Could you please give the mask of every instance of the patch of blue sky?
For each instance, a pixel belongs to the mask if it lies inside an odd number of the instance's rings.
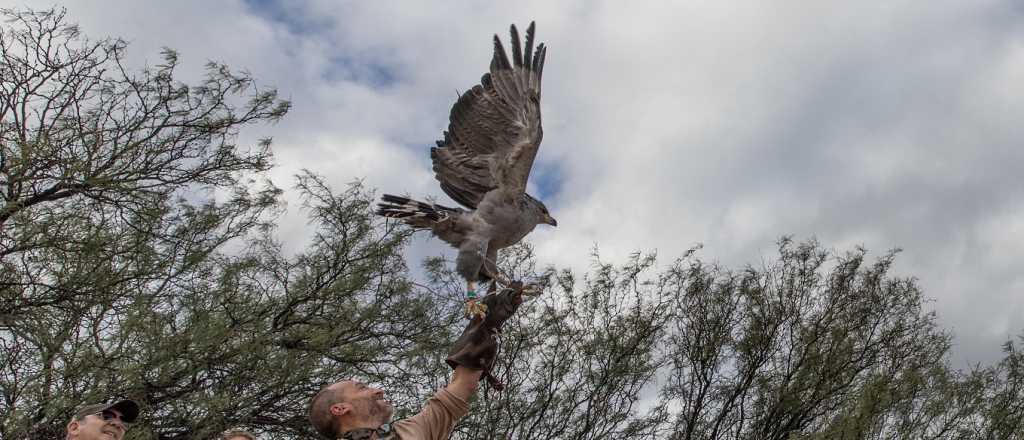
[[[314,35],[329,32],[329,28],[335,24],[327,19],[317,19],[314,14],[307,13],[300,2],[293,2],[282,0],[243,0],[252,13],[268,21],[282,25],[290,32],[297,35]],[[347,81],[367,85],[374,88],[386,88],[395,84],[398,77],[395,69],[375,60],[367,59],[346,55],[332,57],[330,64],[326,71],[322,74],[324,79],[330,81]]]
[[[299,35],[317,34],[331,26],[331,21],[324,19],[319,20],[315,17],[305,13],[299,2],[280,0],[242,0],[252,13],[268,21],[284,25],[289,32]]]
[[[348,81],[367,85],[374,88],[387,88],[395,85],[398,81],[397,69],[371,61],[348,56],[331,57],[330,65],[323,74],[324,79],[331,81]]]
[[[563,175],[560,168],[556,163],[548,162],[535,161],[530,176],[530,178],[536,188],[537,194],[532,194],[550,207],[550,203],[561,191],[563,183]]]

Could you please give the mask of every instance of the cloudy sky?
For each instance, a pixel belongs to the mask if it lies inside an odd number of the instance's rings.
[[[246,139],[273,136],[278,166],[271,177],[283,188],[302,167],[327,176],[335,186],[359,178],[380,191],[445,198],[433,180],[427,150],[440,135],[457,92],[476,84],[489,63],[492,33],[507,38],[508,24],[537,22],[537,38],[550,46],[544,73],[545,139],[532,175],[531,192],[542,197],[560,223],[556,230],[542,226],[531,236],[543,263],[586,269],[590,249],[597,244],[606,260],[620,259],[637,249],[672,258],[698,242],[705,245],[699,257],[735,267],[773,257],[778,236],[817,237],[825,246],[841,250],[864,244],[875,256],[893,247],[903,248],[896,272],[918,277],[943,326],[955,334],[954,365],[1000,358],[999,343],[1024,331],[1024,103],[1024,5],[1019,0],[933,0],[869,2],[780,1],[766,2],[613,2],[609,1],[421,2],[282,0],[79,1],[60,4],[91,38],[113,36],[127,39],[132,62],[157,64],[161,46],[180,51],[183,79],[196,78],[207,59],[250,71],[263,85],[276,87],[295,107],[280,124],[247,130]],[[305,225],[294,201],[281,229],[282,238],[300,244]],[[442,251],[441,247],[423,237],[410,258]],[[50,7],[52,2],[0,0],[0,6]]]

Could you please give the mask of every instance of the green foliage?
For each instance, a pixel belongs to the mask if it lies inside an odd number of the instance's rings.
[[[128,439],[207,439],[228,428],[243,426],[267,438],[314,438],[306,417],[308,400],[325,384],[352,376],[384,387],[401,417],[418,411],[425,399],[448,379],[447,348],[461,329],[462,282],[443,258],[428,259],[422,275],[411,274],[402,257],[413,231],[373,217],[371,192],[355,183],[337,193],[311,172],[297,175],[295,189],[310,220],[303,250],[287,252],[274,227],[283,192],[261,178],[271,163],[269,139],[246,151],[233,143],[242,126],[277,121],[289,108],[273,91],[260,91],[248,76],[211,63],[204,82],[190,87],[173,79],[178,55],[167,50],[163,66],[130,74],[121,63],[127,45],[119,40],[88,41],[58,12],[2,11],[0,80],[0,438],[58,439],[75,406],[124,396],[138,400],[144,412]],[[499,266],[514,279],[538,280],[547,288],[506,324],[496,375],[508,386],[502,393],[485,390],[452,438],[537,439],[1007,439],[1024,437],[1024,354],[1008,342],[1002,362],[963,373],[947,366],[950,336],[937,328],[935,316],[921,308],[925,298],[914,279],[890,276],[896,251],[870,261],[864,248],[842,253],[827,251],[814,240],[798,243],[784,237],[777,257],[762,266],[732,270],[694,258],[695,249],[662,266],[653,255],[634,255],[621,265],[604,264],[595,250],[592,270],[584,274],[553,268],[539,269],[528,243],[505,251]]]
[[[894,254],[887,254],[871,265],[866,264],[864,249],[836,257],[821,249],[815,241],[796,245],[787,239],[780,242],[780,258],[763,269],[749,268],[740,274],[698,264],[677,272],[686,279],[677,306],[678,317],[671,339],[672,372],[661,397],[682,407],[674,421],[675,438],[746,438],[787,439],[800,433],[829,431],[831,426],[854,424],[859,432],[850,438],[866,438],[878,416],[888,411],[904,379],[941,362],[948,348],[948,337],[936,329],[933,316],[921,310],[921,293],[912,280],[887,278]]]
[[[999,439],[1024,438],[1024,354],[1009,340],[1004,346],[1005,358],[996,365],[981,372],[984,385],[979,397],[983,398],[980,410],[980,417],[975,417],[969,431],[970,436],[964,438]]]
[[[640,276],[654,265],[654,257],[634,255],[630,263],[620,268],[598,263],[594,274],[584,278],[581,288],[570,271],[545,273],[540,278],[554,281],[542,296],[524,304],[517,316],[506,324],[497,375],[506,385],[505,391],[478,402],[456,431],[456,438],[499,438],[532,439],[563,438],[585,439],[649,437],[655,425],[652,421],[635,417],[645,390],[662,364],[655,352],[655,346],[662,338],[670,317],[666,297],[658,292],[659,285],[641,280]],[[506,272],[515,273],[534,261],[528,244],[508,250],[505,256]]]

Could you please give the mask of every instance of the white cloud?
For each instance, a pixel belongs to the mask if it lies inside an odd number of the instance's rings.
[[[636,250],[655,250],[668,259],[703,241],[702,256],[731,265],[759,262],[773,254],[778,235],[817,236],[823,244],[843,249],[860,243],[877,252],[902,246],[896,270],[919,278],[945,326],[957,334],[956,360],[987,361],[999,356],[999,342],[1024,330],[1024,277],[1016,270],[1024,255],[1020,140],[1024,138],[1024,11],[1012,1],[953,1],[715,3],[536,2],[496,3],[456,2],[339,2],[310,0],[259,11],[245,2],[73,2],[66,7],[89,36],[118,35],[132,41],[131,55],[156,60],[159,46],[177,48],[193,73],[209,58],[247,70],[294,101],[294,111],[279,125],[246,132],[251,139],[272,134],[281,168],[274,175],[278,185],[290,186],[289,176],[302,167],[324,174],[337,186],[359,177],[382,192],[441,196],[430,172],[428,149],[441,134],[456,93],[475,85],[489,62],[492,33],[507,38],[507,24],[538,20],[538,39],[549,44],[544,87],[545,139],[537,166],[557,175],[561,190],[546,200],[561,225],[556,229],[541,227],[531,236],[545,262],[585,269],[594,243],[609,260]]]

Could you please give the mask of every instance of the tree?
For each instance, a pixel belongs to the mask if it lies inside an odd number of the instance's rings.
[[[863,248],[840,256],[823,250],[816,242],[796,244],[785,238],[780,244],[780,258],[760,271],[750,268],[738,274],[699,264],[676,272],[687,280],[675,306],[678,318],[669,336],[669,355],[674,365],[661,393],[666,405],[677,405],[672,439],[787,439],[825,432],[824,438],[867,438],[880,427],[874,422],[899,402],[903,386],[941,363],[948,350],[948,336],[937,329],[933,314],[922,311],[922,294],[912,279],[887,277],[895,253],[890,253],[868,266]]]
[[[205,82],[191,87],[173,80],[178,54],[165,49],[164,64],[132,74],[124,65],[125,41],[119,40],[90,41],[80,36],[77,26],[67,24],[63,11],[25,12],[4,9],[5,26],[0,34],[0,253],[0,324],[9,324],[28,310],[83,302],[86,298],[102,302],[112,299],[109,293],[116,285],[144,279],[157,279],[172,266],[151,259],[173,249],[182,264],[256,225],[263,213],[274,207],[279,190],[269,185],[251,192],[245,175],[267,170],[271,164],[268,138],[252,149],[239,149],[233,142],[241,126],[275,121],[286,113],[290,104],[277,98],[275,90],[260,91],[249,76],[234,74],[224,65],[208,64]],[[199,231],[175,229],[167,217],[195,223]],[[225,193],[221,202],[195,200],[213,189]],[[144,249],[144,239],[169,249]],[[194,202],[176,199],[188,195]]]
[[[235,74],[223,65],[209,64],[205,81],[192,88],[173,80],[178,55],[167,49],[162,66],[133,73],[123,63],[126,44],[120,40],[88,41],[67,21],[63,11],[5,11],[0,40],[0,338],[4,351],[0,381],[4,422],[0,432],[4,437],[68,414],[66,409],[96,383],[84,380],[74,369],[111,360],[103,356],[126,342],[109,338],[127,310],[136,305],[134,292],[165,296],[183,276],[197,270],[204,258],[224,243],[265,225],[264,216],[276,209],[279,190],[268,184],[254,191],[248,176],[270,168],[269,138],[251,150],[239,149],[233,142],[241,126],[275,121],[286,113],[289,103],[279,100],[273,90],[260,91],[249,76]]]
[[[988,440],[1016,438],[1024,438],[1024,355],[1011,340],[1003,346],[1005,357],[995,365],[976,372],[983,387],[975,388],[975,393],[981,404],[966,431],[970,434],[964,438],[975,438]]]
[[[1014,387],[992,387],[991,373],[960,374],[945,365],[950,337],[937,328],[934,314],[922,310],[923,296],[913,279],[887,275],[897,253],[891,251],[869,265],[864,248],[841,254],[823,249],[815,240],[797,244],[786,237],[780,241],[778,258],[761,267],[734,271],[691,258],[692,250],[663,270],[655,271],[654,258],[635,256],[630,263],[618,268],[598,263],[581,287],[570,272],[559,273],[554,286],[511,321],[501,364],[510,389],[492,400],[484,400],[459,430],[460,438],[512,438],[835,439],[942,438],[967,430],[973,421],[993,419],[981,413],[984,392],[1012,401]],[[1000,374],[1010,383],[1012,367],[1005,365]]]
[[[401,256],[413,231],[373,216],[373,194],[356,182],[338,193],[312,172],[297,175],[295,188],[309,216],[312,237],[302,251],[289,255],[274,234],[282,191],[261,177],[271,165],[269,138],[246,150],[234,144],[242,128],[277,121],[289,108],[272,90],[259,90],[252,78],[217,64],[208,65],[206,81],[190,87],[173,79],[178,55],[167,49],[163,65],[132,73],[124,65],[125,42],[117,40],[88,41],[57,11],[5,11],[0,44],[0,438],[58,438],[75,405],[116,397],[132,397],[144,406],[144,414],[128,439],[209,438],[229,427],[243,426],[275,440],[315,437],[306,417],[308,401],[322,385],[350,376],[383,385],[401,417],[412,413],[447,379],[446,350],[461,327],[462,285],[445,259],[430,259],[423,281],[412,275]],[[583,275],[550,267],[540,271],[529,244],[507,250],[499,264],[514,279],[542,279],[549,287],[507,323],[496,373],[508,386],[503,393],[485,391],[452,438],[815,439],[998,439],[1024,436],[1024,356],[1009,342],[1002,362],[963,373],[947,366],[950,336],[938,328],[914,279],[889,275],[896,251],[869,262],[864,248],[842,253],[826,250],[814,240],[798,243],[784,237],[777,258],[760,267],[729,269],[697,259],[693,250],[661,267],[654,256],[637,254],[620,266],[603,263],[595,252],[593,270]]]
[[[456,431],[456,438],[546,439],[555,438],[590,439],[619,438],[656,438],[660,418],[642,414],[643,400],[664,361],[657,354],[657,345],[662,342],[672,316],[664,282],[643,279],[655,262],[655,256],[636,254],[622,267],[601,263],[595,252],[595,271],[578,283],[571,271],[536,273],[531,247],[525,244],[505,250],[503,269],[517,279],[541,278],[554,280],[542,296],[524,304],[517,315],[505,327],[497,370],[507,389],[490,398],[480,400]]]

